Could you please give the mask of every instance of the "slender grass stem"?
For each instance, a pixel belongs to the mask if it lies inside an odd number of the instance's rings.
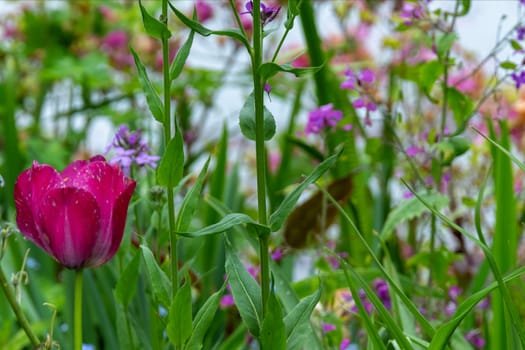
[[[82,295],[83,281],[82,274],[84,270],[80,269],[75,271],[74,296],[74,350],[82,350]]]
[[[266,156],[264,134],[264,108],[263,83],[258,70],[262,62],[263,45],[262,36],[262,29],[260,5],[260,0],[253,1],[253,45],[252,66],[254,85],[254,92],[256,135],[256,159],[257,181],[258,219],[261,224],[266,225],[267,221],[266,192]],[[263,318],[266,313],[266,304],[270,289],[269,285],[270,277],[269,278],[268,236],[259,238],[260,250],[261,284],[261,290],[263,310]]]
[[[170,244],[170,263],[172,286],[172,297],[174,297],[178,289],[178,240],[175,231],[174,195],[172,188],[166,188],[167,192],[168,218],[168,225]],[[172,126],[171,119],[171,100],[170,98],[171,82],[169,70],[169,54],[168,37],[163,36],[161,40],[163,63],[163,86],[164,108],[164,139],[166,148],[172,136],[171,130]],[[168,0],[162,0],[162,20],[167,26],[168,20]]]
[[[3,270],[0,265],[0,287],[2,290],[21,327],[24,331],[28,337],[33,347],[37,347],[40,343],[38,338],[33,331],[27,319],[20,306],[16,301],[16,297],[7,280],[5,274]]]

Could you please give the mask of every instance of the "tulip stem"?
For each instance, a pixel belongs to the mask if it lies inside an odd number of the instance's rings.
[[[82,269],[75,270],[74,298],[74,350],[82,350],[82,294],[83,282]]]
[[[20,325],[28,337],[33,347],[37,348],[40,343],[38,338],[33,331],[28,321],[19,304],[17,303],[15,295],[8,282],[4,273],[0,265],[0,286],[17,319]]]

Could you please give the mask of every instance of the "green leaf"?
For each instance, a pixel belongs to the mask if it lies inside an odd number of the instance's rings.
[[[261,344],[261,349],[265,349],[286,350],[286,334],[285,323],[284,325],[281,306],[275,294],[274,290],[271,290],[267,303],[267,314],[265,317],[263,322],[259,339]]]
[[[436,44],[436,48],[438,56],[438,57],[443,58],[445,54],[449,51],[456,40],[457,40],[458,36],[455,32],[449,32],[439,38]]]
[[[474,108],[472,100],[464,94],[458,90],[454,88],[448,87],[446,90],[448,101],[448,105],[452,111],[456,124],[461,132],[464,129],[466,122],[470,117]],[[458,131],[455,132],[458,133]]]
[[[458,17],[467,15],[470,10],[471,4],[471,0],[461,0],[461,3],[462,7],[460,11],[458,11],[457,15]]]
[[[305,179],[302,183],[293,190],[281,203],[274,213],[271,214],[269,221],[272,232],[274,232],[280,229],[288,216],[293,209],[303,191],[311,184],[318,180],[323,174],[335,164],[342,150],[342,148],[339,152],[331,156],[318,165]]]
[[[192,330],[192,310],[191,287],[188,276],[185,283],[179,288],[171,305],[169,313],[169,318],[167,326],[167,333],[171,343],[177,347],[179,347],[184,344],[187,339],[191,336]]]
[[[239,119],[240,127],[242,132],[244,136],[251,140],[255,140],[256,136],[255,106],[254,97],[252,92],[247,99],[240,112]],[[276,127],[274,118],[270,111],[264,107],[264,140],[267,141],[271,139],[274,135],[276,131]]]
[[[286,349],[290,350],[301,349],[310,332],[312,332],[311,328],[310,319],[313,310],[319,301],[321,294],[321,289],[318,289],[315,293],[303,299],[285,316],[284,321],[286,332]]]
[[[189,340],[187,348],[189,350],[201,350],[203,341],[207,331],[212,323],[217,310],[219,306],[220,300],[225,288],[225,283],[222,288],[218,291],[211,295],[202,306],[197,313],[193,322],[193,331]]]
[[[140,83],[144,92],[148,106],[154,118],[158,121],[162,123],[164,122],[164,107],[162,102],[148,76],[145,68],[137,54],[130,46],[130,50],[134,58],[134,61],[137,68]]]
[[[418,71],[419,73],[419,84],[422,88],[426,95],[430,98],[430,94],[435,83],[442,74],[443,72],[443,65],[439,61],[435,60],[431,61],[425,63],[421,65]]]
[[[454,159],[462,155],[467,152],[470,148],[470,141],[466,138],[459,136],[447,138],[442,141],[437,143],[435,146],[437,150],[441,151],[442,155],[442,159],[441,164],[445,166],[450,165]]]
[[[143,6],[141,0],[139,0],[139,4],[145,29],[148,34],[158,39],[167,38],[171,37],[171,33],[165,24],[160,21],[149,14]]]
[[[507,70],[515,70],[517,67],[518,66],[514,63],[510,61],[503,61],[505,62],[500,63],[500,67]]]
[[[160,161],[157,171],[157,180],[159,185],[171,188],[175,187],[180,181],[182,179],[184,166],[184,160],[183,139],[179,128],[177,128],[175,135],[169,142],[165,151]]]
[[[228,230],[236,225],[242,224],[246,224],[250,227],[254,229],[259,234],[269,234],[270,232],[269,227],[262,225],[258,223],[249,216],[245,214],[239,213],[232,213],[225,216],[217,223],[208,226],[196,231],[192,232],[177,232],[179,235],[187,237],[198,237],[217,234],[222,233]]]
[[[148,274],[153,294],[157,301],[166,306],[170,305],[171,283],[165,273],[160,267],[155,259],[154,255],[148,247],[141,245],[142,254],[144,259],[145,264]]]
[[[124,308],[128,306],[135,293],[136,288],[131,288],[129,287],[137,285],[139,273],[140,260],[141,256],[139,251],[125,268],[118,280],[115,289],[115,296],[118,301],[123,304]]]
[[[176,231],[186,231],[190,224],[199,201],[202,188],[209,164],[211,158],[208,158],[199,175],[195,183],[185,196],[180,208],[177,218],[176,225]]]
[[[182,13],[175,8],[169,1],[168,4],[174,13],[179,19],[183,23],[192,30],[203,36],[216,35],[220,35],[230,37],[242,43],[246,48],[250,49],[250,44],[247,38],[240,31],[236,29],[222,30],[211,30],[205,27],[198,22],[192,20],[187,17]]]
[[[428,211],[427,207],[417,198],[411,198],[411,199],[404,201],[389,213],[380,235],[383,240],[388,240],[395,229],[398,225],[404,222],[415,218],[421,216],[424,212]],[[425,192],[419,196],[431,205],[437,208],[438,210],[448,206],[449,200],[447,196],[437,193],[427,193]]]
[[[523,50],[523,48],[521,44],[518,41],[514,40],[510,40],[510,43],[514,51],[519,51]]]
[[[228,281],[230,285],[233,297],[238,310],[242,319],[252,334],[257,337],[259,336],[262,323],[262,312],[261,291],[260,287],[252,276],[247,271],[230,245],[227,245],[227,255],[225,268],[228,276]]]
[[[266,62],[261,65],[258,70],[260,74],[263,81],[265,81],[273,76],[279,72],[285,72],[294,74],[297,77],[303,76],[309,74],[313,74],[319,71],[323,66],[299,68],[294,67],[288,64],[284,64],[280,65],[273,62]]]
[[[194,37],[195,31],[192,30],[189,35],[188,38],[182,46],[178,51],[170,67],[170,79],[172,80],[176,79],[180,75],[189,55],[192,45]]]
[[[488,294],[498,288],[498,282],[493,282],[487,287],[467,297],[457,308],[455,313],[449,321],[439,326],[427,350],[437,350],[444,349],[449,339],[463,320],[479,302],[488,296]],[[525,267],[517,269],[503,278],[506,283],[522,275],[525,271]]]

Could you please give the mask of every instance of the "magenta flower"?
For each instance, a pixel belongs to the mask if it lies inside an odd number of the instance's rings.
[[[516,29],[518,40],[522,41],[525,37],[525,26],[521,26]]]
[[[280,12],[281,8],[280,6],[268,6],[261,2],[260,5],[260,12],[261,22],[263,25],[270,22],[274,20],[278,14]],[[247,11],[240,13],[242,14],[246,14],[248,13],[253,15],[253,1],[248,1],[245,5],[245,7]]]
[[[327,104],[313,110],[309,114],[308,121],[305,130],[306,135],[314,133],[314,134],[318,134],[324,129],[328,127],[335,127],[342,118],[342,112],[338,110],[333,110],[333,104]]]
[[[197,16],[199,22],[203,23],[213,17],[213,9],[211,5],[207,2],[206,1],[198,0],[195,5]]]
[[[335,331],[337,329],[336,325],[328,323],[323,323],[322,326],[323,332],[326,333],[333,331]]]
[[[515,73],[511,74],[511,76],[514,81],[516,89],[519,89],[521,85],[525,84],[525,71],[521,71],[518,75],[518,73]]]
[[[16,220],[21,233],[67,268],[77,269],[85,267],[97,267],[109,261],[115,254],[120,245],[123,236],[128,206],[136,185],[135,181],[126,177],[118,167],[110,165],[102,155],[92,157],[89,161],[81,160],[73,162],[60,173],[51,166],[34,162],[32,166],[20,174],[15,184],[14,195],[17,214]]]

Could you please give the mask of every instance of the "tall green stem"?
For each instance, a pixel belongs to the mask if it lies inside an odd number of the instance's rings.
[[[82,295],[83,281],[82,274],[84,270],[80,269],[75,271],[74,296],[74,350],[82,350]]]
[[[257,181],[258,215],[258,219],[261,224],[266,225],[267,221],[266,194],[266,158],[264,134],[264,109],[263,82],[258,70],[262,62],[263,45],[262,36],[262,28],[260,6],[260,0],[253,1],[253,45],[252,66],[254,85],[255,118],[256,130],[256,159]],[[263,317],[266,313],[266,304],[269,293],[269,257],[268,246],[269,236],[260,236],[259,242],[260,246],[261,287],[263,311]]]
[[[163,75],[164,119],[164,139],[166,147],[171,139],[171,130],[172,126],[171,121],[171,100],[170,98],[171,82],[169,70],[169,54],[168,37],[163,36],[161,40],[162,47],[163,67]],[[178,245],[177,236],[175,232],[174,194],[172,188],[167,188],[168,220],[169,229],[170,247],[171,274],[172,286],[172,297],[174,297],[178,289]],[[162,20],[166,26],[168,22],[168,0],[162,0]]]
[[[40,343],[38,338],[33,331],[19,304],[16,302],[16,298],[14,293],[10,286],[2,269],[0,265],[0,287],[2,290],[20,325],[28,337],[33,347],[37,347]]]

